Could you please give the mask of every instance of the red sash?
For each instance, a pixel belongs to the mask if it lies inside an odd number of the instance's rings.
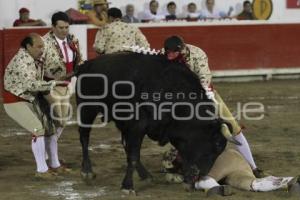
[[[24,99],[11,93],[11,92],[4,90],[3,91],[3,103],[6,104],[10,103],[14,103],[22,101],[28,101]]]
[[[68,74],[72,72],[73,70],[74,63],[72,62],[68,62],[70,63],[65,63],[66,69],[66,73]]]

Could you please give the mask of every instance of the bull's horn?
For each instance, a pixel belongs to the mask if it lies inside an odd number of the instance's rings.
[[[221,125],[221,131],[223,135],[228,141],[237,145],[243,145],[233,137],[229,130],[228,126],[224,123]]]

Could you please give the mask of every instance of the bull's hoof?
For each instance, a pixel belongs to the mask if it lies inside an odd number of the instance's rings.
[[[216,195],[225,196],[229,196],[233,194],[231,186],[227,185],[219,185],[221,186],[216,186],[207,190],[206,193],[207,197],[213,196]]]
[[[124,189],[120,190],[126,195],[135,196],[137,196],[136,192],[134,191],[136,190],[130,189]]]
[[[81,171],[81,176],[83,180],[94,180],[96,178],[96,174],[92,172],[86,172],[88,173],[84,172]]]

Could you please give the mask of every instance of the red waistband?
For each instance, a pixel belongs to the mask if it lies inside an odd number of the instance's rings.
[[[8,91],[4,90],[3,91],[3,103],[14,103],[22,101],[24,101],[28,102],[28,100],[26,100],[20,97],[15,95]]]
[[[68,62],[70,63],[65,63],[66,68],[66,72],[67,74],[72,72],[73,71],[74,63],[72,62]]]

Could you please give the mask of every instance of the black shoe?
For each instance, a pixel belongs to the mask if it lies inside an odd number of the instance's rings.
[[[210,189],[206,192],[207,197],[209,197],[215,195],[225,196],[229,196],[233,194],[231,186],[227,185],[219,185],[221,186],[216,186]]]
[[[258,178],[263,178],[269,176],[271,175],[265,172],[264,171],[264,170],[257,168],[253,170],[252,170],[255,177]]]

